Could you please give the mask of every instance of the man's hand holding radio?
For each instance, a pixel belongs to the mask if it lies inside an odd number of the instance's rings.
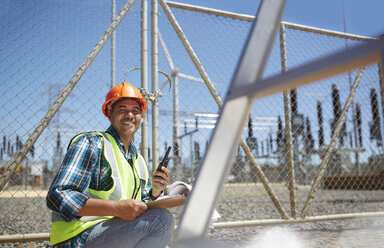
[[[153,174],[152,181],[152,188],[151,197],[156,198],[161,195],[161,194],[168,184],[170,175],[167,166],[170,159],[169,157],[169,153],[172,147],[168,147],[167,151],[163,159],[156,170]]]

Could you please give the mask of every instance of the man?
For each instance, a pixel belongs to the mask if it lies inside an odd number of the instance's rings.
[[[146,189],[148,178],[148,171],[144,159],[138,153],[132,141],[134,135],[140,126],[141,116],[146,111],[146,101],[138,90],[129,83],[124,82],[110,90],[102,107],[102,111],[112,125],[104,132],[91,132],[78,135],[73,138],[60,168],[56,175],[48,192],[47,199],[47,206],[53,211],[52,218],[51,243],[57,247],[165,247],[170,240],[173,227],[173,216],[165,209],[148,209],[142,199],[148,195]],[[169,181],[169,170],[163,166],[162,171],[154,171],[152,179],[152,187],[149,192],[150,200],[154,200],[162,193]]]

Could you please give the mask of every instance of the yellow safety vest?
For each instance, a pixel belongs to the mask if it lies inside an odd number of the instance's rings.
[[[110,166],[112,171],[113,185],[111,189],[107,191],[99,191],[91,189],[88,189],[86,194],[90,197],[108,200],[115,200],[136,199],[141,200],[141,185],[146,186],[148,181],[148,170],[144,159],[139,153],[137,159],[134,159],[134,166],[132,167],[125,158],[113,137],[109,134],[105,132],[94,132],[101,137],[104,150],[103,154]],[[78,220],[67,222],[56,212],[52,212],[52,222],[50,240],[53,246],[54,245],[69,239],[77,235],[88,228],[102,221],[113,218],[113,216],[86,216],[82,217]]]

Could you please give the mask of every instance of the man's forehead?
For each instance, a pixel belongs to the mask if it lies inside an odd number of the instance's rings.
[[[117,103],[116,106],[117,107],[138,107],[136,108],[140,109],[140,105],[136,100],[130,99],[125,99],[127,100],[122,100]]]

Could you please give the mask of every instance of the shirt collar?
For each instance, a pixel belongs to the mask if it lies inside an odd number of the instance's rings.
[[[125,149],[124,144],[122,141],[122,140],[116,131],[111,125],[106,131],[108,133],[114,138],[123,154],[125,154]],[[128,154],[127,159],[132,159],[132,157],[137,157],[137,150],[135,146],[131,140],[129,147],[129,151]]]

